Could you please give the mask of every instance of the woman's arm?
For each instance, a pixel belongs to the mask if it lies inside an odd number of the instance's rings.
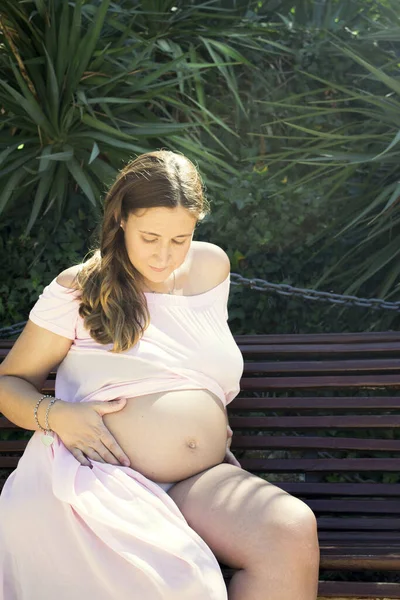
[[[233,432],[228,423],[227,428],[227,435],[228,433],[226,452],[225,457],[223,462],[227,463],[232,464],[240,468],[241,468],[241,466],[239,462],[235,457],[231,451],[230,448],[232,440]]]
[[[69,350],[72,341],[44,329],[28,320],[27,324],[0,367],[0,412],[13,423],[27,430],[37,430],[38,426],[34,418],[34,407],[38,400],[42,397],[41,390],[48,375],[63,359]],[[50,399],[46,399],[39,405],[38,416],[39,421],[43,426],[45,412]]]

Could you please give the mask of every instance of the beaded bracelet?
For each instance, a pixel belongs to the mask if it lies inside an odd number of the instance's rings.
[[[37,402],[34,411],[34,416],[37,424],[40,429],[45,432],[46,431],[39,423],[37,414],[38,408],[41,402],[46,398],[52,398],[52,396],[48,395],[43,395]]]
[[[60,398],[56,398],[49,395],[43,395],[38,401],[35,407],[34,412],[35,419],[39,427],[44,433],[41,439],[44,445],[49,446],[54,442],[54,437],[51,432],[49,425],[48,418],[49,413],[51,406]],[[45,419],[45,429],[41,426],[38,420],[37,414],[38,408],[42,400],[46,398],[52,398],[48,405],[46,410]]]

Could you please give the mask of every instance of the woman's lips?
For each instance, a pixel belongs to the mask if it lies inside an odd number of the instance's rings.
[[[150,268],[154,270],[154,271],[161,272],[165,270],[166,270],[167,267],[161,268],[156,268],[151,266]]]

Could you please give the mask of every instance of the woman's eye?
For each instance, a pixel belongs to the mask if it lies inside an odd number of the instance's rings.
[[[142,238],[145,243],[153,243],[157,241],[156,239],[149,240],[144,238]],[[181,245],[185,243],[185,240],[181,242],[174,240],[173,239],[173,243],[179,245]]]

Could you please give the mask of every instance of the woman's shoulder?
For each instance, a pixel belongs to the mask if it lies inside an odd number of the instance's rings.
[[[224,250],[217,245],[212,243],[200,241],[193,241],[193,255],[191,272],[192,280],[199,282],[202,289],[201,291],[205,291],[215,287],[227,279],[230,272],[230,259]]]
[[[76,277],[83,265],[81,263],[68,268],[61,272],[56,278],[56,282],[63,287],[68,288],[75,288]]]

